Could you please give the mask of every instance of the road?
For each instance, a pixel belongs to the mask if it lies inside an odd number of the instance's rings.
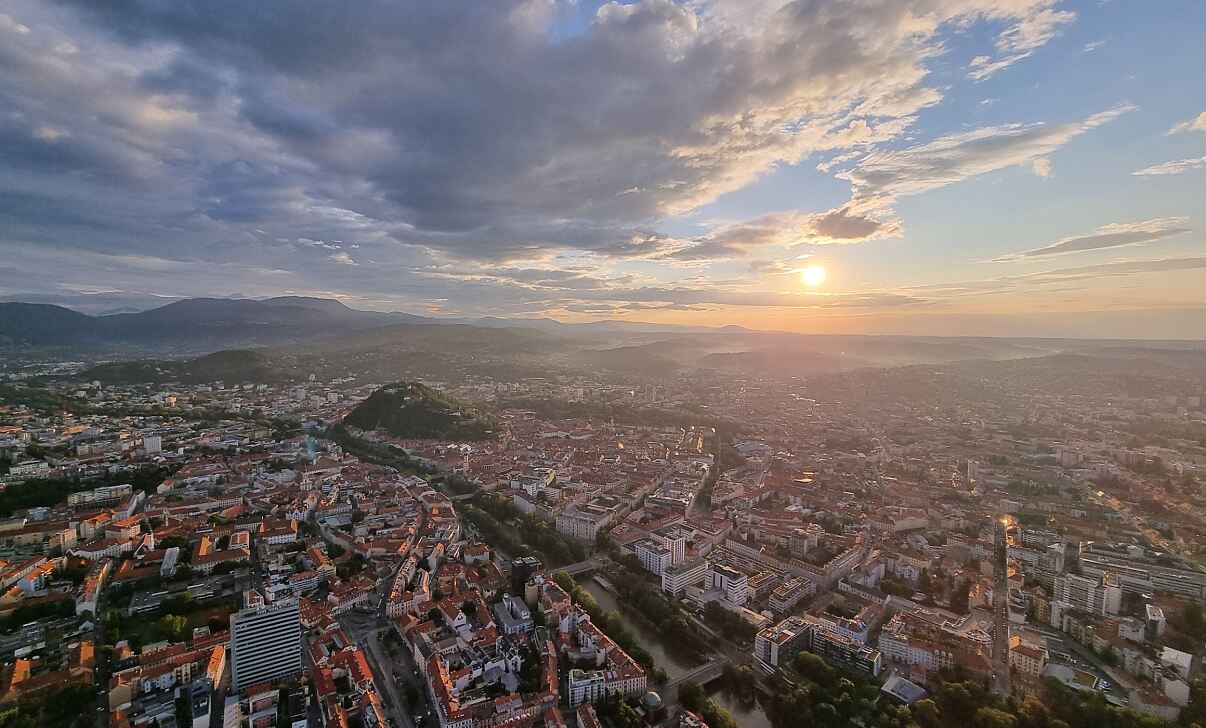
[[[400,687],[399,680],[405,680],[411,683],[421,695],[426,695],[416,675],[416,669],[407,649],[399,649],[395,657],[390,657],[382,645],[382,637],[394,629],[388,619],[377,613],[371,614],[352,609],[340,616],[340,623],[353,639],[364,651],[376,684],[382,693],[385,704],[397,728],[416,728],[410,708]]]
[[[666,688],[676,688],[684,682],[690,681],[702,684],[719,677],[723,670],[733,659],[727,655],[719,655],[710,661],[676,677],[666,684]]]
[[[991,683],[990,687],[994,694],[1003,698],[1011,694],[1011,679],[1008,660],[1009,650],[1009,631],[1006,528],[1004,519],[998,519],[996,528],[997,532],[997,544],[994,571],[994,586],[993,590],[994,602],[994,627],[992,667],[995,676]]]
[[[98,586],[93,634],[96,665],[94,672],[94,678],[97,687],[98,703],[96,712],[97,722],[97,728],[107,728],[109,715],[108,682],[112,667],[111,660],[106,654],[105,647],[106,633],[105,617],[107,608],[105,594],[107,585],[106,580],[101,580]]]
[[[583,561],[556,569],[554,571],[564,571],[571,575],[576,575],[596,570],[603,564],[602,560],[597,557],[592,557]]]

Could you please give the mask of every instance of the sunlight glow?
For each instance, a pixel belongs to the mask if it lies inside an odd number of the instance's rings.
[[[804,285],[810,288],[814,288],[822,284],[826,278],[826,271],[821,265],[809,265],[801,270],[801,279]]]

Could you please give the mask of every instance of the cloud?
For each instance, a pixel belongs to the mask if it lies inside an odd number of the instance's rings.
[[[604,4],[583,26],[570,6],[539,0],[426,4],[371,0],[340,8],[302,3],[281,13],[235,0],[217,0],[196,12],[135,0],[108,3],[15,1],[6,5],[0,96],[13,112],[4,123],[0,176],[8,179],[0,213],[12,237],[67,245],[151,248],[172,243],[221,256],[274,238],[350,239],[372,250],[374,259],[396,254],[399,243],[474,259],[539,258],[557,250],[584,250],[607,256],[647,257],[666,244],[658,224],[737,190],[783,163],[797,163],[813,153],[839,154],[896,139],[943,94],[927,81],[929,61],[944,51],[945,34],[982,22],[1002,27],[995,46],[1009,57],[1034,50],[1071,17],[1047,0],[932,0],[746,3],[711,0],[682,4],[659,0]]]
[[[1081,121],[1058,124],[1015,124],[983,128],[942,137],[930,142],[898,150],[880,149],[868,153],[852,168],[836,175],[851,182],[853,195],[851,209],[864,211],[887,208],[898,197],[917,194],[946,186],[983,174],[1023,164],[1034,165],[1078,136],[1117,118],[1135,108],[1129,104],[1122,104],[1090,116]]]
[[[855,213],[848,206],[819,213],[808,214],[792,211],[780,211],[737,222],[712,222],[713,231],[706,235],[693,239],[665,255],[667,259],[693,261],[743,257],[761,249],[775,246],[789,248],[797,246],[858,243],[898,235],[901,227],[896,221],[884,221],[874,216]]]
[[[667,287],[649,286],[578,294],[580,300],[605,301],[615,303],[649,303],[692,306],[815,309],[859,309],[890,308],[925,305],[932,301],[928,297],[889,291],[876,291],[829,294],[808,292],[723,290],[717,288],[705,289],[694,287]]]
[[[1061,28],[1075,20],[1075,12],[1054,9],[1054,0],[1050,2],[1032,4],[1023,15],[998,35],[996,45],[999,54],[996,58],[983,54],[972,59],[968,77],[978,81],[984,80],[1030,55],[1057,35]]]
[[[285,289],[322,295],[345,292],[373,305],[498,312],[539,311],[550,305],[685,309],[711,306],[884,307],[927,303],[929,298],[890,291],[827,295],[749,290],[749,283],[677,278],[716,261],[793,256],[803,246],[855,243],[901,236],[894,200],[1013,165],[1048,173],[1048,156],[1076,136],[1126,110],[1124,106],[1078,122],[993,127],[930,139],[916,129],[918,117],[948,93],[930,74],[958,33],[987,28],[993,48],[967,71],[980,80],[1036,52],[1074,18],[1053,0],[707,0],[606,3],[585,19],[579,6],[545,0],[422,3],[368,0],[338,7],[308,2],[283,10],[235,0],[214,0],[197,10],[146,0],[108,2],[11,0],[0,19],[0,244],[27,289],[93,282],[134,295],[260,294]],[[852,185],[849,204],[823,204],[704,224],[703,235],[685,235],[672,222],[787,165],[818,162]]]
[[[1189,131],[1201,131],[1206,132],[1206,111],[1203,111],[1193,119],[1176,124],[1169,130],[1168,134],[1174,134]]]
[[[1040,157],[1035,159],[1031,163],[1033,172],[1040,177],[1046,179],[1051,177],[1051,164],[1049,159],[1045,157]]]
[[[1160,176],[1175,175],[1194,170],[1206,166],[1206,156],[1201,157],[1169,161],[1132,172],[1135,176]]]
[[[900,291],[906,294],[923,296],[956,297],[1012,293],[1030,289],[1039,289],[1049,292],[1052,285],[1065,285],[1098,279],[1158,273],[1181,272],[1206,268],[1206,256],[1188,256],[1136,261],[1117,261],[1085,266],[1052,269],[980,280],[904,287]]]
[[[1175,217],[1154,219],[1135,223],[1113,223],[1102,226],[1090,234],[1064,238],[1050,245],[1000,257],[996,261],[1014,261],[1072,253],[1128,246],[1140,245],[1191,232],[1192,228],[1187,226],[1188,218]]]

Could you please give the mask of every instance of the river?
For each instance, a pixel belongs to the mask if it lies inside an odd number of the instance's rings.
[[[710,691],[710,696],[715,703],[728,710],[734,717],[738,726],[742,728],[771,728],[771,723],[760,705],[756,704],[750,705],[741,702],[736,695],[725,689],[720,688]]]
[[[637,618],[627,609],[622,609],[614,596],[594,580],[593,575],[578,576],[578,583],[594,597],[605,611],[615,611],[628,631],[639,638],[643,647],[650,652],[658,666],[665,670],[668,678],[672,680],[696,667],[698,663],[670,653],[664,648],[662,635],[643,621]],[[746,705],[730,692],[723,689],[715,689],[709,692],[715,702],[731,712],[741,728],[771,728],[771,724],[760,705]]]
[[[592,575],[582,575],[577,582],[597,600],[604,611],[614,611],[619,614],[621,621],[631,634],[639,638],[642,646],[652,655],[656,664],[664,670],[670,680],[689,671],[699,664],[683,656],[669,654],[664,647],[662,635],[645,621],[636,618],[629,609],[621,608],[615,597],[595,581]]]

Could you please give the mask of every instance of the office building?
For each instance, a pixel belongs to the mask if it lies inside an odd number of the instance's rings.
[[[666,568],[661,574],[662,580],[661,589],[675,597],[679,597],[688,586],[697,586],[704,581],[708,568],[708,562],[701,557]]]
[[[764,628],[756,635],[753,651],[753,656],[768,666],[776,667],[782,664],[790,664],[796,655],[808,648],[811,642],[813,625],[800,617],[789,617],[773,627]]]
[[[673,554],[669,548],[651,539],[644,539],[636,544],[635,553],[645,569],[660,577],[673,563]]]
[[[232,616],[230,624],[232,688],[237,692],[255,684],[293,676],[302,671],[301,629],[298,602],[291,599],[269,604],[263,602],[262,598],[253,592],[246,609]]]
[[[1122,589],[1118,579],[1108,572],[1104,572],[1097,577],[1093,577],[1073,574],[1060,574],[1055,577],[1053,599],[1070,605],[1074,608],[1096,615],[1118,615],[1121,605]]]
[[[724,598],[736,606],[744,605],[748,598],[748,579],[747,575],[727,566],[719,564],[713,564],[707,573],[707,580],[706,585],[709,590],[721,590],[724,594]]]

